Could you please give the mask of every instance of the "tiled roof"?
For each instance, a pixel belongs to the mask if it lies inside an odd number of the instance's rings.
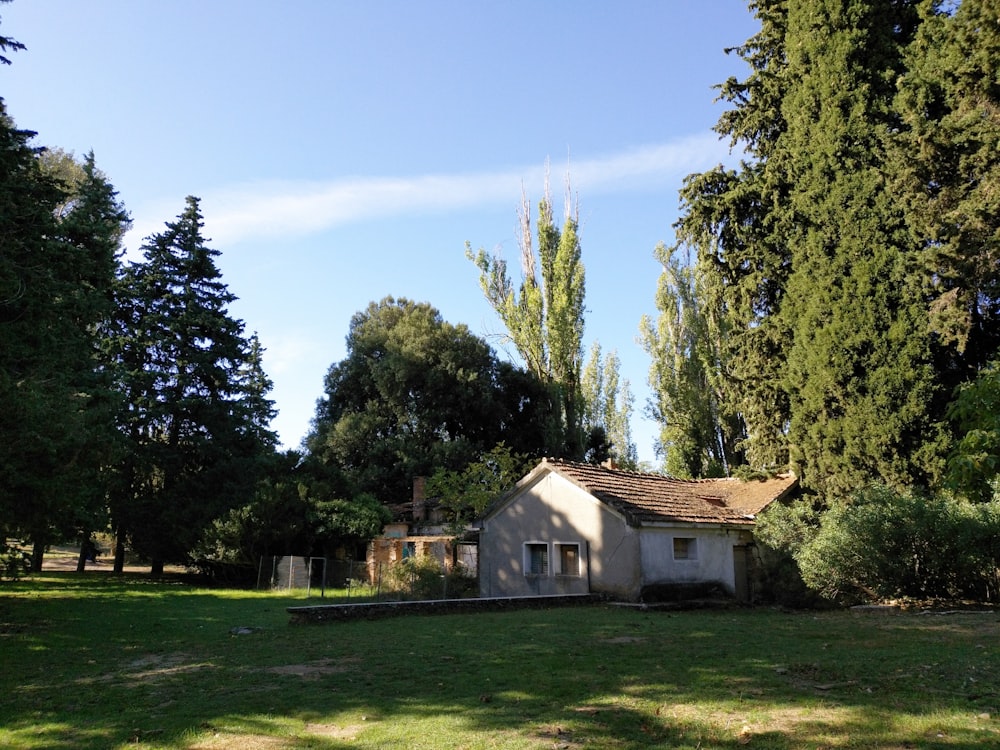
[[[756,515],[772,502],[788,494],[798,483],[793,475],[783,475],[769,479],[745,481],[731,478],[691,480],[682,480],[662,475],[626,471],[554,459],[544,459],[535,471],[551,469],[624,515],[633,526],[662,522],[703,523],[752,526]]]

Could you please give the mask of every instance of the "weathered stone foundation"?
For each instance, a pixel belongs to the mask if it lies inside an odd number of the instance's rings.
[[[287,607],[293,624],[337,622],[360,619],[378,619],[406,615],[444,614],[560,607],[585,605],[605,600],[600,595],[582,594],[578,595],[522,597],[507,597],[414,601],[383,602]]]

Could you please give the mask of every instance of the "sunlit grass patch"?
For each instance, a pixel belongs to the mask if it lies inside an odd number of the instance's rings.
[[[314,626],[291,626],[286,608],[303,600],[280,593],[216,590],[103,575],[48,575],[0,587],[0,747],[17,749],[108,748],[390,748],[698,748],[955,748],[1000,745],[1000,664],[998,615],[860,617],[845,613],[786,613],[767,611],[660,613],[605,607],[405,617]]]

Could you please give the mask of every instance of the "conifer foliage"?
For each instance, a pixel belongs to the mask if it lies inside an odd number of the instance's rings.
[[[184,212],[162,232],[149,238],[143,246],[145,261],[128,266],[121,281],[119,312],[113,345],[119,365],[120,387],[127,401],[121,416],[121,428],[129,443],[112,508],[118,541],[116,565],[121,566],[126,542],[153,562],[154,572],[167,561],[183,561],[195,542],[197,532],[251,494],[258,458],[274,449],[276,438],[267,426],[273,414],[273,403],[265,397],[270,385],[260,366],[260,344],[244,336],[244,324],[230,315],[227,306],[236,299],[224,283],[214,260],[220,253],[208,247],[201,231],[203,224],[198,199],[189,196]]]
[[[896,488],[940,485],[952,435],[946,412],[956,386],[970,379],[995,355],[998,340],[997,259],[998,90],[996,72],[1000,53],[996,2],[969,0],[949,9],[932,2],[897,0],[761,0],[753,5],[762,30],[735,51],[751,66],[746,79],[730,79],[719,88],[732,107],[720,120],[716,130],[747,154],[737,170],[717,169],[689,178],[681,195],[683,212],[677,226],[678,247],[692,252],[700,306],[711,323],[711,356],[690,354],[709,364],[701,410],[705,414],[717,398],[719,421],[731,414],[743,422],[741,448],[754,469],[791,464],[806,485],[833,501],[876,479]],[[682,372],[657,360],[653,372]],[[721,420],[709,435],[728,433]],[[696,432],[686,430],[688,440],[705,442]],[[661,316],[676,314],[661,305]],[[678,274],[665,263],[665,274]]]

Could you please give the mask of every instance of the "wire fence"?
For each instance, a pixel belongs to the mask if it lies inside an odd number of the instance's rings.
[[[350,601],[390,601],[470,598],[478,596],[478,582],[474,570],[460,563],[446,570],[436,559],[427,557],[409,558],[396,562],[372,562],[334,559],[321,557],[275,556],[260,558],[256,588],[260,590],[288,590],[305,591],[307,597],[322,597],[333,596]]]

